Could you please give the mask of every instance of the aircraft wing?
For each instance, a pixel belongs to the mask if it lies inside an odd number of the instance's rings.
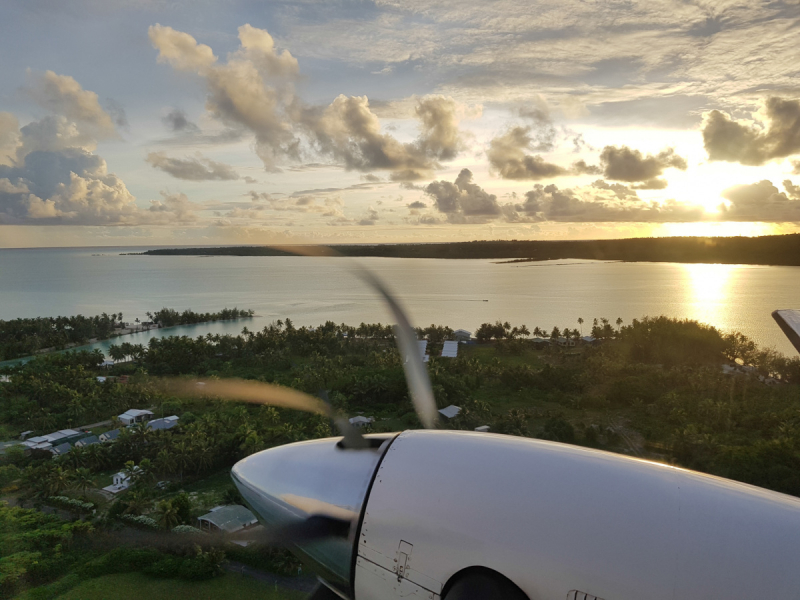
[[[783,310],[777,310],[772,313],[773,317],[788,338],[792,343],[796,349],[800,352],[800,310],[785,309]]]

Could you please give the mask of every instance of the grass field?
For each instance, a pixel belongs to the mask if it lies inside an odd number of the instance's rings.
[[[138,600],[143,598],[181,600],[299,600],[304,597],[303,593],[278,589],[277,591],[269,585],[238,575],[228,573],[221,577],[208,581],[196,582],[174,579],[155,579],[136,573],[109,575],[85,581],[65,594],[58,596],[58,600]]]

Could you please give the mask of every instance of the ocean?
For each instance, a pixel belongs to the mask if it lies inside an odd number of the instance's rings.
[[[800,267],[702,264],[634,263],[573,260],[503,264],[490,260],[463,260],[365,258],[356,260],[380,275],[399,299],[415,325],[439,324],[474,331],[481,323],[499,320],[540,328],[579,328],[577,318],[584,318],[583,331],[588,334],[593,318],[623,319],[626,324],[634,318],[659,315],[700,320],[724,331],[738,330],[762,345],[795,357],[797,353],[771,318],[773,309],[800,308]],[[354,325],[373,322],[390,322],[390,315],[378,297],[347,269],[347,261],[338,258],[270,257],[135,256],[123,254],[145,248],[0,249],[0,319],[27,317],[122,312],[126,321],[146,320],[146,312],[166,307],[206,312],[233,306],[256,310],[256,318],[165,329],[118,338],[117,342],[146,343],[150,336],[238,333],[245,327],[255,331],[278,319],[290,318],[296,325],[317,325],[328,320]],[[94,345],[105,350],[112,341]]]

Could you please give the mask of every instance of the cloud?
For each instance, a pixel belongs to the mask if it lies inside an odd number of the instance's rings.
[[[347,169],[364,171],[389,170],[392,181],[413,181],[430,177],[439,165],[439,159],[453,158],[457,152],[459,142],[453,101],[438,97],[424,98],[419,101],[417,113],[423,123],[420,137],[413,143],[402,143],[389,134],[382,133],[379,118],[370,110],[368,97],[351,97],[340,95],[327,107],[305,107],[296,109],[295,117],[313,139],[320,153],[332,155],[335,160],[342,161]]]
[[[294,93],[294,84],[299,74],[298,62],[287,49],[278,53],[269,32],[246,25],[239,28],[240,49],[228,55],[226,64],[220,63],[209,47],[198,43],[192,36],[157,24],[150,28],[150,40],[159,53],[158,62],[165,62],[180,70],[193,71],[205,79],[208,89],[206,108],[210,114],[230,127],[246,129],[255,135],[257,153],[267,170],[276,171],[284,159],[299,160],[303,150],[298,133],[304,133],[314,150],[344,164],[345,169],[362,171],[387,170],[394,181],[411,181],[432,177],[440,161],[455,158],[461,146],[458,125],[462,107],[449,97],[433,96],[416,99],[415,114],[420,122],[420,134],[414,142],[402,143],[390,134],[382,132],[379,118],[370,110],[368,98],[339,95],[329,106],[306,106]]]
[[[188,157],[183,159],[171,158],[162,152],[152,152],[147,155],[146,160],[152,167],[163,171],[178,179],[194,181],[223,180],[234,180],[239,179],[238,173],[230,166],[204,157],[199,153],[194,157]]]
[[[723,190],[722,197],[729,201],[730,205],[720,204],[721,220],[768,222],[793,221],[800,222],[800,199],[796,195],[797,187],[788,182],[783,182],[792,199],[788,198],[786,193],[781,192],[769,180],[763,180],[753,184],[737,185]]]
[[[25,156],[22,165],[17,167],[0,166],[0,178],[9,182],[15,189],[10,189],[7,183],[0,191],[0,222],[8,224],[45,224],[105,225],[137,222],[138,209],[132,196],[121,179],[107,170],[107,165],[102,158],[79,148],[57,151],[34,151]]]
[[[472,172],[468,169],[463,169],[453,183],[444,180],[431,182],[424,189],[425,193],[433,199],[435,206],[438,211],[446,214],[449,221],[456,223],[480,223],[487,222],[501,213],[501,208],[497,201],[496,195],[488,193],[478,185],[472,182]]]
[[[638,198],[637,192],[633,189],[623,184],[616,183],[610,184],[602,180],[597,180],[590,185],[597,189],[608,190],[614,193],[616,197],[622,200],[629,199],[634,199]]]
[[[297,61],[288,51],[277,53],[271,36],[265,31],[244,24],[239,30],[240,49],[228,55],[226,64],[219,64],[210,47],[198,43],[191,35],[157,24],[149,28],[150,41],[159,52],[158,61],[167,63],[179,70],[192,71],[205,78],[208,89],[206,108],[211,114],[230,127],[244,127],[255,135],[257,153],[267,170],[277,171],[279,159],[283,156],[298,157],[297,148],[298,142],[292,132],[292,127],[285,114],[285,104],[293,99],[292,80],[297,76]]]
[[[793,160],[795,161],[791,161],[791,162],[793,169],[792,174],[796,175],[800,175],[800,160]]]
[[[185,71],[204,71],[216,63],[217,58],[209,46],[197,43],[191,35],[177,31],[170,27],[156,24],[147,29],[152,45],[160,51],[157,59],[159,63],[168,63],[175,69]]]
[[[189,120],[187,114],[182,109],[174,108],[166,116],[162,118],[162,121],[169,130],[176,133],[199,133],[200,129],[196,124]]]
[[[13,165],[18,146],[21,144],[20,136],[19,125],[17,118],[12,114],[7,112],[0,112],[0,165]]]
[[[747,121],[734,120],[731,116],[716,109],[704,114],[703,135],[704,144],[710,160],[717,161],[737,162],[741,164],[757,166],[777,158],[783,158],[800,152],[800,100],[787,100],[777,97],[768,97],[764,103],[762,109],[753,115],[760,122],[759,126]]]
[[[549,136],[544,144],[532,136],[532,126],[516,126],[511,128],[505,133],[492,139],[486,152],[490,165],[503,179],[524,180],[538,180],[562,176],[587,174],[598,175],[601,171],[597,166],[589,165],[582,160],[576,162],[569,168],[548,162],[540,155],[529,155],[525,151],[541,149],[551,149],[553,145],[553,138]]]
[[[427,204],[423,202],[419,201],[415,201],[410,203],[406,206],[410,209],[423,209],[427,208]]]
[[[590,189],[568,189],[560,190],[554,185],[544,186],[538,183],[534,189],[526,193],[524,203],[516,207],[520,212],[537,221],[580,222],[687,222],[699,220],[702,216],[703,210],[699,207],[685,205],[672,201],[663,204],[625,201],[620,199],[617,190],[611,190],[616,197],[597,196],[594,183]]]
[[[789,179],[782,181],[787,194],[794,200],[800,200],[800,185],[794,185]]]
[[[151,201],[150,212],[160,215],[167,215],[171,221],[176,221],[182,223],[189,223],[197,220],[196,211],[202,208],[198,205],[191,202],[185,194],[181,193],[175,193],[169,194],[163,191],[161,193],[162,198],[161,202],[157,200]]]
[[[379,218],[378,212],[372,207],[369,207],[366,214],[362,218],[358,220],[357,224],[361,226],[370,226],[375,225]]]
[[[29,96],[39,104],[54,113],[62,116],[80,125],[82,129],[97,139],[110,139],[119,137],[112,117],[101,107],[96,93],[83,89],[75,79],[69,76],[56,74],[52,71],[47,71],[43,74],[34,76],[32,85],[26,89]]]
[[[642,182],[636,189],[664,189],[667,184],[665,180],[659,178],[667,168],[675,168],[681,170],[686,170],[688,165],[685,159],[677,155],[672,148],[668,148],[654,156],[650,154],[645,156],[638,150],[623,145],[619,147],[613,146],[606,146],[601,153],[600,158],[605,179],[629,182]]]

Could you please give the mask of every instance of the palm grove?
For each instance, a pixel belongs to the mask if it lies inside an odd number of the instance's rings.
[[[112,346],[112,354],[132,360],[114,366],[104,381],[98,381],[103,355],[97,351],[42,355],[24,364],[3,369],[9,380],[0,385],[0,439],[10,439],[26,429],[41,432],[101,421],[130,408],[147,408],[159,415],[180,415],[178,427],[156,431],[142,424],[122,429],[115,442],[89,445],[55,458],[48,452],[6,451],[0,469],[2,492],[31,507],[50,506],[84,518],[90,529],[70,535],[94,539],[114,530],[173,530],[190,525],[203,509],[180,490],[226,471],[240,458],[275,445],[334,434],[328,421],[317,415],[215,399],[190,400],[171,397],[154,385],[151,376],[241,377],[286,385],[314,395],[325,389],[333,406],[346,413],[375,415],[374,431],[392,431],[418,427],[391,327],[379,324],[339,325],[329,322],[316,328],[297,327],[287,318],[255,332],[244,329],[239,336],[167,337],[152,339],[147,346]],[[477,330],[478,344],[462,346],[456,359],[436,357],[439,345],[454,332],[435,324],[416,332],[428,341],[432,356],[428,367],[438,406],[460,405],[461,414],[441,427],[469,429],[488,424],[492,431],[568,442],[665,461],[800,496],[800,361],[758,347],[740,334],[724,334],[700,323],[657,317],[624,324],[601,319],[586,327],[600,345],[534,344],[526,325],[484,324]],[[156,562],[169,559],[168,577],[188,573],[214,574],[220,555],[202,547],[190,555],[152,555],[137,568],[154,570]],[[18,575],[6,579],[6,593],[49,580],[30,564],[30,551],[3,544],[0,557]],[[111,503],[92,491],[114,471],[126,471],[135,484]],[[87,543],[94,549],[52,571],[50,578],[85,570],[85,560],[101,560],[109,549]],[[582,318],[571,328],[533,328],[533,333],[551,338],[577,337],[585,325]],[[726,375],[720,365],[733,362],[750,367]],[[219,500],[237,501],[234,489],[228,484]]]

